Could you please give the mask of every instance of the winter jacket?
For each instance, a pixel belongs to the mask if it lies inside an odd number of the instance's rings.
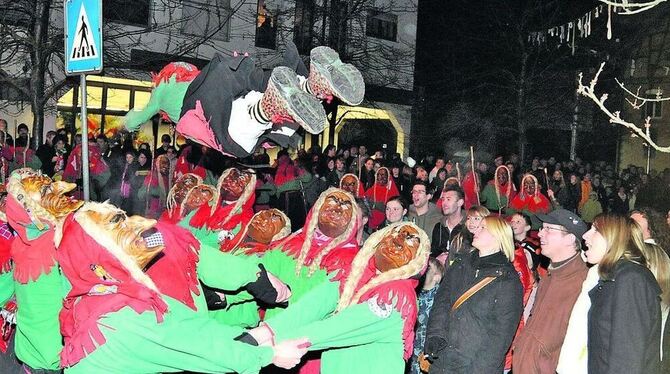
[[[550,266],[547,275],[541,279],[531,314],[524,329],[516,340],[513,353],[513,370],[514,374],[541,373],[554,373],[556,368],[573,306],[580,292],[587,273],[587,266],[579,255],[575,254],[569,261],[556,268]]]
[[[589,312],[588,329],[588,370],[589,374],[612,373],[660,373],[660,344],[661,322],[660,299],[661,291],[652,273],[644,266],[628,261],[619,261],[616,266],[611,280],[601,280],[589,293],[592,305]]]
[[[445,252],[451,252],[453,241],[458,235],[462,235],[462,231],[466,230],[464,221],[458,224],[451,230],[445,226],[446,217],[439,222],[435,224],[431,232],[431,256],[436,257]],[[467,237],[465,241],[469,244],[471,243],[472,235],[464,235]],[[461,242],[457,246],[459,250],[464,247]],[[455,254],[450,253],[449,258],[452,261]],[[471,251],[468,250],[467,251],[458,251],[467,253]],[[462,216],[465,220],[465,215]]]
[[[523,293],[521,283],[517,274],[507,257],[501,252],[479,258],[479,251],[475,250],[470,254],[458,258],[445,274],[435,299],[429,320],[424,351],[433,361],[430,373],[463,373],[500,374],[503,370],[505,356],[521,318]],[[484,278],[491,276],[498,277],[473,295],[452,313],[451,308],[459,297]]]
[[[610,207],[610,212],[627,215],[630,209],[629,202],[629,198],[627,195],[622,199],[618,194],[614,194],[612,199],[609,205]]]
[[[586,201],[581,210],[581,217],[585,222],[590,223],[595,219],[595,217],[603,212],[603,210],[600,202],[598,200],[596,195],[594,194],[590,199]]]
[[[439,223],[443,216],[441,212],[435,204],[428,202],[428,210],[425,214],[421,215],[417,215],[416,209],[414,205],[410,205],[408,215],[408,220],[414,223],[422,229],[427,233],[432,233],[435,224]]]
[[[576,212],[580,202],[582,198],[582,191],[581,184],[577,184],[567,183],[566,186],[570,193],[572,202],[574,205],[569,210]]]
[[[550,181],[550,187],[554,192],[554,199],[552,199],[552,204],[554,209],[563,208],[571,211],[575,211],[577,204],[573,199],[573,197],[567,185],[561,186],[561,183],[556,181]]]

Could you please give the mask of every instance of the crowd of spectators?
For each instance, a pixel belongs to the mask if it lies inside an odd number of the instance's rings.
[[[363,216],[357,237],[360,246],[372,232],[398,221],[412,221],[431,237],[431,260],[419,287],[414,349],[407,371],[418,374],[432,365],[431,372],[567,372],[605,371],[613,359],[622,367],[648,368],[652,372],[660,367],[657,353],[670,354],[670,338],[660,347],[661,315],[665,326],[670,303],[670,260],[663,250],[670,250],[670,167],[660,171],[630,165],[618,171],[607,161],[562,160],[534,157],[524,162],[516,154],[473,162],[448,155],[429,155],[417,160],[359,146],[302,149],[293,154],[281,149],[273,161],[263,148],[245,160],[233,160],[191,142],[178,149],[167,134],[153,153],[148,143],[137,144],[132,135],[122,131],[109,140],[102,134],[91,140],[89,155],[91,200],[110,201],[130,214],[158,217],[165,208],[166,193],[180,173],[197,173],[208,185],[216,185],[216,178],[226,167],[251,168],[257,174],[255,211],[275,206],[287,213],[294,231],[303,227],[307,213],[322,192],[333,186],[353,193]],[[0,120],[0,156],[3,179],[15,168],[31,166],[54,178],[82,184],[81,138],[71,140],[63,130],[47,132],[45,143],[33,152],[27,126],[19,126],[16,140],[10,138]],[[639,344],[625,352],[616,350],[632,335]],[[613,294],[627,297],[624,305],[611,305]],[[624,328],[617,318],[637,316]],[[588,248],[585,258],[580,257],[583,240]],[[596,323],[588,311],[602,315]],[[618,335],[602,335],[615,327]],[[496,288],[485,286],[497,278]],[[578,353],[589,351],[588,359]],[[473,287],[479,289],[464,298]],[[619,281],[607,283],[620,275]],[[465,303],[476,292],[478,296]]]

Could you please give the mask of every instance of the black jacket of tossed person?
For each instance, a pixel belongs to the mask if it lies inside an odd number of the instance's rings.
[[[453,264],[447,270],[436,295],[428,324],[424,352],[434,360],[429,373],[459,373],[498,374],[503,372],[505,357],[522,315],[522,286],[517,273],[508,258],[501,252],[479,258],[479,250],[470,253],[458,256]],[[484,278],[491,276],[498,278],[473,295],[452,313],[451,308],[459,297]]]
[[[588,328],[588,370],[589,374],[610,373],[660,373],[660,344],[661,324],[660,297],[661,291],[652,273],[644,266],[628,261],[621,261],[617,263],[611,280],[602,280],[588,293],[592,304],[589,311]]]
[[[241,159],[250,155],[247,151],[234,141],[228,131],[229,123],[233,101],[252,91],[265,92],[271,72],[265,72],[256,64],[254,60],[244,54],[223,57],[219,54],[215,54],[211,61],[205,66],[194,80],[190,83],[184,98],[180,118],[195,107],[199,101],[218,142],[224,150]],[[306,77],[308,73],[307,69],[301,59],[294,44],[288,43],[281,65],[291,68],[297,73]],[[283,147],[293,146],[297,148],[298,136],[288,136],[277,133],[267,133],[259,138],[257,145],[269,140]],[[300,126],[291,122],[283,125],[296,129]]]

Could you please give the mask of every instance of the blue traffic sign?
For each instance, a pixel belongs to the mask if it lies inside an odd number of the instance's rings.
[[[102,0],[64,0],[65,44],[65,65],[66,74],[71,75],[89,73],[96,73],[102,71],[103,67],[102,32]]]

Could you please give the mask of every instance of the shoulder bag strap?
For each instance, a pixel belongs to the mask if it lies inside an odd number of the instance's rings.
[[[451,309],[452,313],[459,308],[462,304],[476,293],[495,280],[497,277],[490,276],[484,278],[476,284],[474,285],[459,297],[453,305]]]

